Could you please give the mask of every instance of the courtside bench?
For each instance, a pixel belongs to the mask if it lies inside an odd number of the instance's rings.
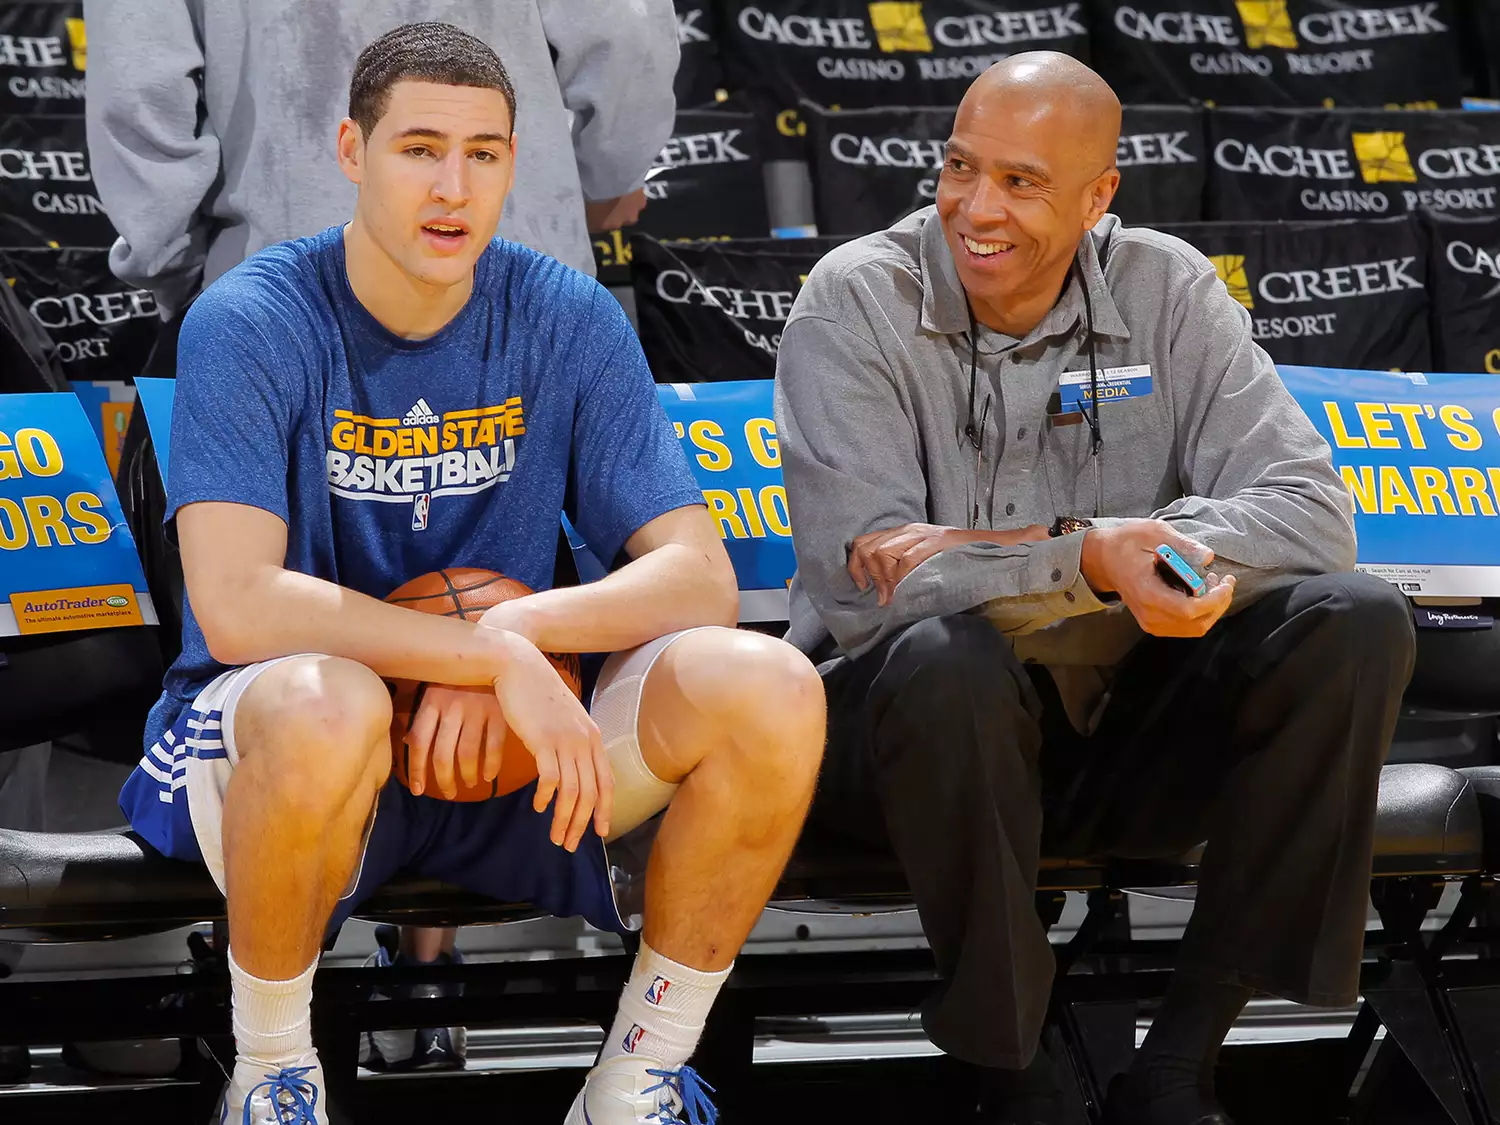
[[[1460,773],[1431,763],[1388,765],[1381,777],[1372,897],[1383,925],[1367,935],[1363,1007],[1351,1033],[1350,1059],[1356,1069],[1383,1025],[1458,1122],[1488,1122],[1500,1101],[1500,1067],[1488,1059],[1499,1038],[1488,1025],[1488,996],[1500,997],[1500,976],[1488,954],[1489,931],[1470,925],[1482,913],[1489,874],[1500,868],[1500,768]],[[163,858],[128,831],[42,835],[0,829],[0,941],[28,943],[105,941],[224,920],[224,902],[203,869]],[[1116,922],[1126,888],[1186,888],[1197,880],[1197,856],[1167,862],[1045,860],[1037,904],[1045,923],[1056,924],[1069,890],[1087,894],[1088,914],[1070,941],[1057,947],[1062,969],[1050,1023],[1070,1061],[1084,1108],[1094,1112],[1110,1075],[1129,1057],[1136,1000],[1160,996],[1175,943],[1133,940]],[[401,970],[405,982],[462,982],[462,996],[368,1003],[371,970],[327,967],[318,973],[314,1020],[334,1106],[349,1104],[359,1032],[384,1028],[579,1018],[607,1025],[629,965],[624,955]],[[146,1037],[222,1038],[228,1030],[228,982],[220,951],[195,934],[191,974],[0,983],[0,1043],[20,1044]],[[727,1092],[736,1088],[733,1071],[749,1067],[757,1017],[893,1011],[914,1008],[934,979],[930,955],[920,950],[749,955],[742,957],[709,1026],[702,1063]],[[842,842],[808,837],[801,842],[772,902],[775,909],[854,914],[910,908],[910,895],[895,861]],[[498,924],[535,917],[529,905],[493,903],[438,884],[399,877],[363,906],[358,915],[372,921],[424,925]],[[1423,927],[1449,884],[1461,887],[1457,908],[1441,932],[1424,938]],[[220,1085],[210,1073],[199,1092],[205,1114]]]

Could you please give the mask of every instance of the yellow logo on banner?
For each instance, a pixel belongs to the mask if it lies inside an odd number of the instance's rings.
[[[876,33],[880,50],[887,53],[903,51],[929,53],[933,50],[933,45],[922,14],[922,4],[918,2],[899,2],[895,0],[877,0],[869,4],[870,19]]]
[[[1296,50],[1299,46],[1287,8],[1286,0],[1235,0],[1246,34],[1246,46],[1252,50],[1273,47]]]
[[[78,629],[144,624],[137,594],[128,583],[16,593],[9,596],[20,636]]]
[[[1364,181],[1371,184],[1384,182],[1415,183],[1418,179],[1405,145],[1404,132],[1353,133],[1353,147]]]
[[[1245,257],[1241,255],[1208,256],[1218,276],[1225,285],[1230,295],[1247,309],[1254,309],[1254,303],[1245,267]]]
[[[79,71],[86,71],[86,36],[85,21],[80,18],[66,18],[67,31],[72,49],[72,55],[73,67]]]

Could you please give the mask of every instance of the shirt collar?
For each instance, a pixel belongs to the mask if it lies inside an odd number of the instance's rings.
[[[920,267],[923,292],[920,325],[925,331],[944,334],[966,333],[970,327],[968,303],[934,206],[924,215],[920,243]],[[1092,303],[1095,334],[1128,340],[1130,334],[1109,291],[1109,284],[1100,265],[1095,234],[1086,232],[1080,243],[1083,276]],[[1084,319],[1084,304],[1076,273],[1071,273],[1061,298],[1021,344],[1069,332]],[[1118,220],[1107,215],[1095,231],[1104,238],[1118,230]]]

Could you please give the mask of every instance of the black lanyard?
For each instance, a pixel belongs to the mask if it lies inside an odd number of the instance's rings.
[[[1085,343],[1089,365],[1090,385],[1090,408],[1082,414],[1089,427],[1091,440],[1090,456],[1095,476],[1095,518],[1102,513],[1102,489],[1098,461],[1103,442],[1099,413],[1098,372],[1091,297],[1081,261],[1081,255],[1076,255],[1069,273],[1076,273],[1082,294],[1085,313]],[[968,418],[964,434],[982,462],[983,429],[991,400],[987,395],[981,415],[977,420],[975,415],[977,380],[977,325],[972,306],[965,298],[969,321],[969,339],[971,355],[969,377]],[[978,480],[980,468],[977,463],[974,508],[971,526],[977,526],[979,501]]]

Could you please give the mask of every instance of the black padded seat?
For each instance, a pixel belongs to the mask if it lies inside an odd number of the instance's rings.
[[[1467,777],[1439,764],[1403,763],[1384,766],[1380,778],[1375,847],[1374,872],[1377,876],[1473,873],[1481,868],[1485,837],[1476,794]]]
[[[1459,772],[1467,781],[1476,798],[1481,818],[1485,840],[1484,859],[1484,870],[1491,874],[1500,872],[1500,765],[1461,768]]]
[[[224,901],[203,868],[162,857],[130,831],[49,835],[0,829],[0,933],[8,940],[35,942],[100,940],[165,930],[224,917]],[[1381,776],[1375,866],[1377,876],[1450,875],[1480,870],[1483,847],[1480,800],[1490,805],[1490,815],[1500,816],[1500,767],[1463,771],[1468,777],[1436,764],[1387,765]],[[783,904],[829,902],[844,910],[890,909],[910,902],[899,867],[891,857],[868,852],[851,843],[804,840],[777,890],[776,901]],[[425,925],[498,923],[535,917],[527,904],[502,904],[429,881],[402,876],[395,879],[359,908],[360,918]],[[1180,885],[1194,881],[1196,855],[1156,863],[1045,859],[1039,881],[1042,890],[1085,890],[1100,886]],[[1500,854],[1500,824],[1498,820],[1491,848]]]

